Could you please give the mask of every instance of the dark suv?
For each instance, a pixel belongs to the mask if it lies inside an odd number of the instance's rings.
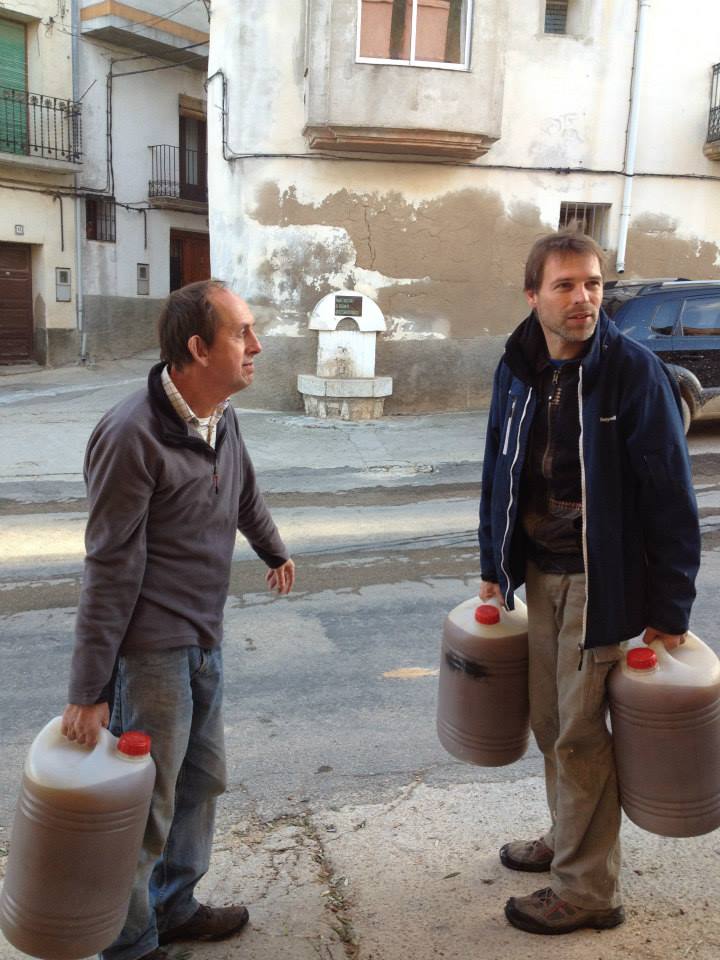
[[[658,279],[654,280],[610,281],[605,284],[603,306],[620,330],[658,354],[669,366],[679,385],[683,406],[683,416],[686,433],[691,422],[710,399],[720,396],[720,281],[691,281],[680,279]]]

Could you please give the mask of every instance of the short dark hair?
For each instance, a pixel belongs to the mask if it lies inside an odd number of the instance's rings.
[[[176,369],[181,369],[184,365],[193,362],[187,345],[191,336],[198,335],[208,346],[212,345],[216,333],[218,318],[212,302],[212,292],[228,289],[223,281],[210,279],[191,283],[172,292],[165,301],[158,320],[158,331],[161,359]]]
[[[556,254],[561,256],[574,255],[589,255],[597,257],[599,263],[601,274],[605,275],[606,259],[604,252],[594,239],[583,233],[569,229],[556,232],[539,238],[533,245],[526,261],[525,270],[524,290],[534,293],[541,287],[545,264],[550,255]]]

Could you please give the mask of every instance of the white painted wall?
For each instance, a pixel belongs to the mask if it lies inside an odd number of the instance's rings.
[[[230,148],[238,153],[269,150],[286,152],[305,152],[306,144],[302,131],[304,124],[305,0],[283,0],[282,4],[259,3],[249,0],[240,7],[235,3],[220,0],[212,4],[209,77],[220,67],[228,77],[229,130],[228,137]],[[210,82],[208,102],[213,99],[219,112],[221,81],[217,77]],[[216,140],[215,148],[219,150],[220,141]]]
[[[501,139],[479,163],[530,166],[584,167],[599,169],[617,168],[622,165],[636,5],[625,0],[607,0],[592,5],[578,35],[560,37],[542,32],[542,3],[515,4],[507,39]]]
[[[36,310],[36,319],[43,315],[48,328],[71,328],[75,326],[75,310],[74,297],[76,292],[77,274],[75,267],[75,237],[72,199],[63,199],[64,229],[64,245],[62,241],[60,214],[60,203],[42,194],[0,188],[0,242],[18,242],[32,245],[33,300]],[[55,267],[68,268],[72,271],[72,290],[73,302],[56,302]],[[22,225],[25,233],[21,236],[15,235],[15,224]]]
[[[204,74],[186,67],[176,67],[124,77],[120,74],[142,69],[167,66],[167,62],[143,58],[113,64],[112,94],[113,163],[116,202],[139,205],[147,202],[149,181],[151,177],[151,146],[159,144],[179,145],[179,94],[204,99]],[[150,263],[150,297],[165,297],[169,288],[169,234],[171,228],[207,232],[207,217],[183,212],[152,209],[147,211],[147,249],[145,245],[143,213],[117,207],[116,242],[84,241],[84,289],[87,294],[127,297],[137,297],[136,263]],[[86,119],[86,159],[83,175],[83,186],[103,190],[106,185],[106,80],[112,61],[131,57],[130,51],[86,40],[81,49],[81,91],[89,88],[83,100]]]

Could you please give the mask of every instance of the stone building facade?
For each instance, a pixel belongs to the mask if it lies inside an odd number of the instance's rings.
[[[682,17],[667,0],[569,0],[565,2],[485,0],[289,0],[281,4],[212,0],[208,94],[210,225],[213,274],[228,279],[256,310],[265,353],[250,403],[299,409],[296,375],[314,372],[316,341],[307,319],[320,298],[335,290],[355,290],[376,300],[388,324],[377,345],[377,374],[394,378],[385,411],[395,413],[473,408],[487,399],[492,371],[508,333],[523,316],[522,269],[528,247],[539,234],[577,220],[607,249],[612,275],[720,278],[718,189],[720,148],[717,114],[720,8],[713,0],[699,0],[693,17]]]

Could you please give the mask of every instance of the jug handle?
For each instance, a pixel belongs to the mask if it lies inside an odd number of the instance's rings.
[[[107,728],[101,728],[99,732],[99,737],[95,746],[91,748],[69,741],[62,732],[62,717],[58,716],[49,721],[38,736],[43,738],[44,742],[49,746],[62,744],[86,751],[89,753],[93,750],[101,749],[106,751],[113,746],[117,741]]]
[[[682,644],[671,651],[667,650],[665,646],[661,640],[656,640],[647,646],[656,653],[659,663],[671,661],[684,666],[682,654],[687,651],[695,651],[701,649],[705,644],[697,637],[692,632],[688,631]]]
[[[481,606],[492,606],[496,608],[502,612],[506,609],[505,605],[496,595],[487,600],[482,600],[476,605]]]

